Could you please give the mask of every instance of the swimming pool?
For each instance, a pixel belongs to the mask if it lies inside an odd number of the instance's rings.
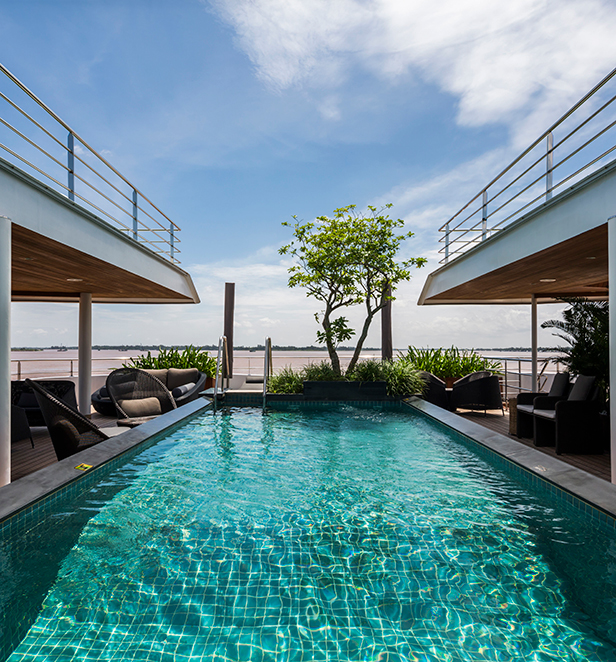
[[[616,661],[616,542],[613,533],[591,523],[566,503],[552,505],[473,451],[470,444],[419,416],[382,407],[339,407],[268,412],[246,409],[207,413],[139,454],[82,495],[15,539],[2,542],[2,605],[13,604],[14,620],[3,628],[23,628],[23,638],[8,660],[347,660],[416,661],[543,660]]]

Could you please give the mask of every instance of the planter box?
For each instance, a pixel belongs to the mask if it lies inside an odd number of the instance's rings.
[[[305,381],[303,384],[303,393],[306,400],[351,401],[359,401],[390,400],[386,388],[386,382],[356,382],[334,381]]]

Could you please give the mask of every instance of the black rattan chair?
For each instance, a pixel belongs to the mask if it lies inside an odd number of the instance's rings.
[[[555,375],[548,393],[534,392],[522,392],[517,395],[517,401],[516,437],[524,438],[533,438],[534,432],[534,421],[533,416],[534,402],[537,397],[545,397],[546,395],[551,398],[565,399],[569,390],[569,373],[563,372]]]
[[[533,414],[534,430],[533,440],[535,446],[554,446],[557,454],[568,453],[585,454],[602,453],[604,444],[601,432],[600,410],[602,409],[595,377],[579,375],[568,394],[566,399],[547,396],[535,397]]]
[[[45,422],[32,389],[28,384],[28,380],[11,381],[11,403],[25,411],[30,426],[44,426]],[[37,383],[43,387],[46,391],[67,404],[74,409],[77,409],[77,405],[75,391],[75,383],[69,380],[37,380]]]
[[[29,438],[33,449],[34,448],[34,444],[28,420],[25,411],[21,408],[11,404],[11,444]]]
[[[422,370],[422,377],[426,383],[426,387],[422,395],[423,399],[430,403],[445,409],[449,409],[449,394],[446,388],[445,382],[431,373]]]
[[[132,368],[121,368],[110,373],[106,382],[107,391],[116,408],[118,415],[118,425],[124,425],[131,426],[140,424],[157,416],[177,408],[174,398],[165,385],[156,377],[143,370]]]
[[[487,409],[500,409],[504,416],[500,384],[498,376],[492,374],[488,371],[479,371],[468,375],[454,382],[449,398],[450,407],[453,412],[458,408],[474,410],[478,409],[483,411],[487,415]]]
[[[57,458],[61,460],[109,438],[101,429],[84,416],[48,391],[36,382],[26,379],[27,385],[33,390],[52,441]]]

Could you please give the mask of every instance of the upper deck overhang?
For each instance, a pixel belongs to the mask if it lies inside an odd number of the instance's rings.
[[[616,162],[597,171],[429,275],[418,301],[419,305],[464,304],[503,304],[530,303],[533,296],[540,302],[553,302],[560,298],[578,297],[606,299],[608,295],[608,218],[616,214]]]
[[[78,301],[81,293],[90,293],[95,303],[199,303],[199,297],[189,274],[177,266],[151,251],[75,203],[5,161],[0,160],[0,213],[12,220],[12,301],[48,301],[65,302]]]

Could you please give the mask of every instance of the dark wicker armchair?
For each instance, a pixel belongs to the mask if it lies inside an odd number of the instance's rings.
[[[445,382],[431,373],[424,371],[422,373],[422,377],[426,383],[426,387],[422,396],[424,400],[444,409],[449,409],[449,394],[446,388]]]
[[[451,411],[454,411],[458,408],[469,409],[474,410],[476,409],[483,410],[486,415],[488,409],[500,409],[504,416],[500,384],[498,376],[492,374],[488,371],[479,371],[468,375],[454,382],[453,386],[449,399]]]
[[[546,395],[551,398],[566,399],[569,388],[569,373],[564,372],[555,374],[551,385],[550,390],[547,394],[538,392],[523,392],[518,394],[517,401],[516,437],[524,438],[533,438],[534,432],[534,420],[533,416],[534,402],[537,397],[545,397]]]
[[[106,389],[118,413],[118,425],[136,425],[152,419],[159,415],[177,408],[175,401],[167,387],[155,376],[143,370],[132,368],[121,368],[110,373],[106,382]]]
[[[29,380],[17,380],[11,382],[11,404],[16,406],[25,411],[30,426],[44,426],[45,422],[33,390],[29,384]],[[74,409],[77,409],[77,405],[75,391],[75,383],[69,380],[37,380],[37,383],[40,385],[49,393]]]
[[[58,398],[36,382],[26,379],[26,383],[33,391],[40,408],[45,424],[48,429],[57,458],[61,460],[110,437],[88,419],[77,411]]]
[[[602,453],[604,449],[604,441],[601,429],[600,411],[602,407],[596,386],[596,377],[579,375],[568,394],[566,399],[547,396],[540,396],[534,399],[533,421],[534,425],[534,446],[554,446],[557,454],[568,453],[585,454]]]

